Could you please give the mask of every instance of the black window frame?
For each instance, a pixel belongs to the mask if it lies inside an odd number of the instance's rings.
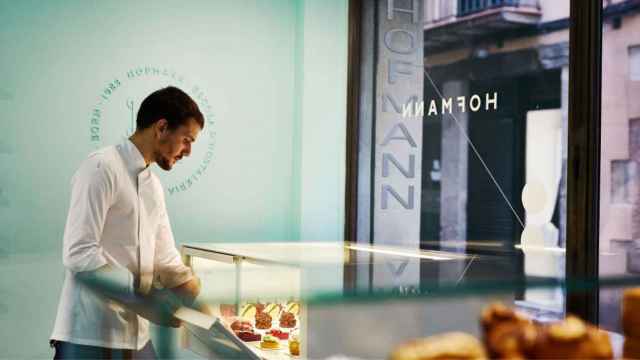
[[[569,84],[567,186],[566,283],[572,285],[567,287],[566,311],[594,323],[598,322],[599,289],[590,286],[588,291],[573,285],[597,279],[599,275],[599,213],[601,97],[602,41],[602,0],[570,0],[569,37]],[[349,5],[348,93],[347,106],[345,216],[344,237],[346,241],[372,243],[372,178],[371,173],[373,166],[375,113],[376,19],[376,1],[350,0]],[[345,272],[345,281],[355,281],[351,273]]]

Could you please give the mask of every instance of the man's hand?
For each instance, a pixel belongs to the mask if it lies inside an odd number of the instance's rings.
[[[169,290],[165,289],[157,289],[153,288],[148,295],[139,295],[135,304],[130,304],[134,311],[141,316],[158,325],[174,327],[175,328],[180,327],[181,321],[173,316],[178,308],[182,305],[179,298]]]
[[[170,291],[182,301],[186,305],[191,305],[200,292],[201,286],[200,279],[195,276],[192,279],[180,285],[170,289]]]

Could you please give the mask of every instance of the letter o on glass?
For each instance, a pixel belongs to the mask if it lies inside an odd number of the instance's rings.
[[[402,54],[410,54],[415,51],[416,47],[416,43],[414,34],[406,30],[402,29],[392,29],[385,34],[384,38],[384,42],[387,48],[391,51],[395,53]],[[393,38],[395,33],[400,34],[405,34],[408,38],[410,42],[410,46],[406,48],[398,47],[394,46]]]

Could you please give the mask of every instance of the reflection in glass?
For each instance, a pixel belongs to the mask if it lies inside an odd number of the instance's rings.
[[[602,46],[602,76],[600,198],[599,268],[601,279],[617,276],[629,277],[640,273],[640,254],[638,240],[640,236],[640,175],[637,170],[640,159],[640,71],[640,5],[637,1],[617,0],[611,1],[603,1]],[[599,318],[601,326],[609,330],[620,332],[620,301],[623,289],[607,289],[600,292]]]
[[[461,284],[479,279],[548,278],[563,279],[565,265],[567,124],[569,45],[569,1],[543,0],[474,1],[448,0],[378,1],[377,85],[375,170],[374,175],[373,244],[390,244],[467,255],[472,261],[443,264],[416,261],[408,263],[404,277],[394,275],[393,268],[372,274],[373,281],[418,279],[422,288],[458,277]],[[559,288],[526,291],[513,295],[519,306],[547,319],[564,315],[564,293]],[[420,11],[419,24],[416,28],[416,11]],[[413,46],[422,39],[424,48]],[[413,172],[414,163],[422,170]]]

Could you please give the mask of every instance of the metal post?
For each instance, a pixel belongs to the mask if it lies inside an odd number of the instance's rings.
[[[567,220],[566,280],[568,285],[567,294],[567,312],[575,314],[586,320],[597,323],[598,317],[598,300],[599,290],[597,286],[586,291],[576,291],[571,287],[584,281],[593,284],[599,275],[598,265],[599,249],[599,212],[601,92],[602,2],[597,0],[571,0],[570,48],[569,81],[568,171]]]
[[[239,317],[241,308],[242,293],[241,295],[242,277],[242,258],[237,256],[232,259],[235,265],[235,280],[236,284],[235,299],[236,313]]]

